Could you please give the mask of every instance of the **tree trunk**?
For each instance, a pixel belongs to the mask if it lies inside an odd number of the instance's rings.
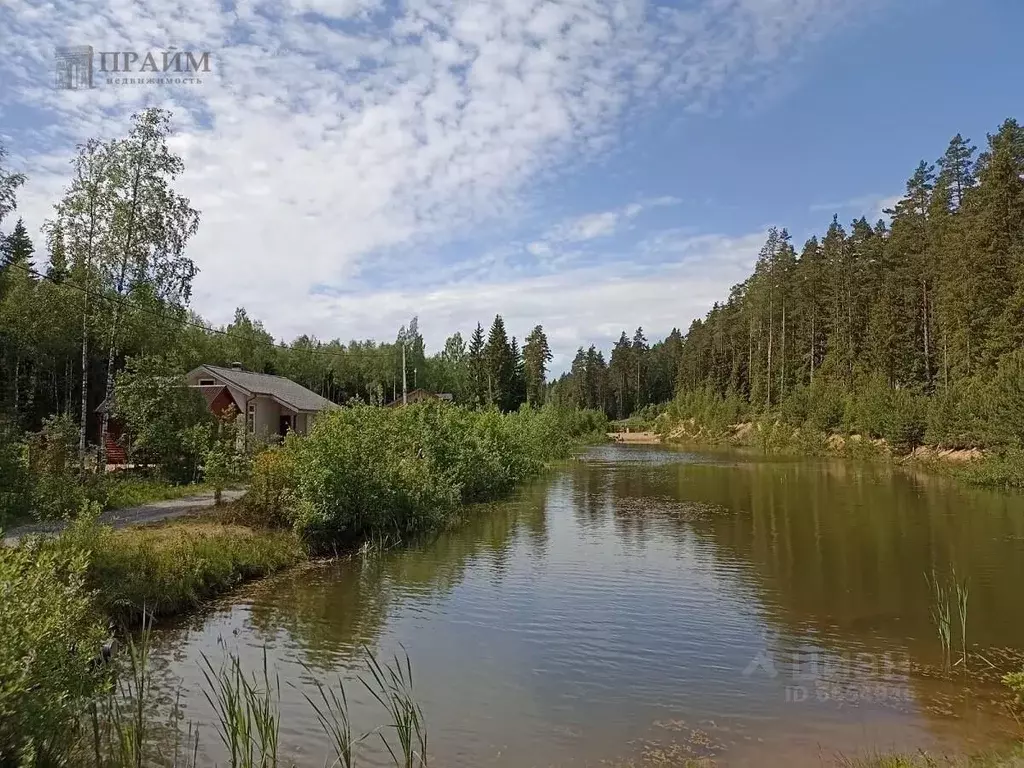
[[[931,376],[930,371],[929,331],[927,282],[922,278],[923,312],[923,341],[925,385],[927,390],[930,386],[930,380]]]
[[[813,380],[815,368],[815,314],[812,310],[811,319],[811,332],[810,355],[810,384],[813,385]]]
[[[786,312],[785,301],[783,301],[782,308],[782,325],[781,350],[782,354],[781,359],[781,370],[779,394],[780,400],[785,396],[786,362]]]
[[[16,426],[20,427],[20,354],[16,351],[15,355],[13,405],[13,412]]]
[[[85,472],[86,440],[88,409],[88,293],[84,293],[83,302],[83,316],[81,354],[81,407],[79,441],[79,469],[80,475],[84,476]]]
[[[129,260],[131,256],[136,225],[136,216],[139,199],[139,186],[142,168],[142,161],[146,147],[145,141],[138,151],[133,179],[131,205],[126,229],[124,246],[116,288],[117,302],[115,306],[108,353],[108,364],[106,374],[105,399],[107,404],[102,417],[99,452],[99,464],[101,469],[105,471],[106,461],[106,442],[114,385],[114,365],[121,312],[121,301],[126,300],[124,288]]]

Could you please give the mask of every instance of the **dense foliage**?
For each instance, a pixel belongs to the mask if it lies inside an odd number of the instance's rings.
[[[547,461],[568,455],[569,448],[583,436],[606,429],[604,414],[549,407],[502,413],[495,409],[474,410],[442,403],[431,403],[400,408],[380,408],[358,404],[325,414],[318,420],[307,438],[294,438],[257,459],[253,473],[253,491],[246,504],[272,520],[287,520],[313,544],[351,540],[372,535],[399,536],[440,526],[454,517],[463,503],[494,499],[512,489],[516,484],[540,472]]]
[[[692,324],[684,340],[677,384],[684,397],[700,392],[741,403],[749,413],[778,413],[796,420],[807,419],[820,429],[860,431],[908,447],[927,439],[939,445],[1019,444],[1024,434],[1021,422],[1024,322],[1024,126],[1007,119],[978,156],[971,143],[957,134],[935,166],[922,161],[908,182],[905,194],[889,212],[891,223],[855,220],[847,230],[835,217],[823,238],[812,237],[797,253],[786,230],[771,230],[752,275],[703,318]]]
[[[88,563],[87,553],[59,548],[0,547],[0,766],[60,765],[84,708],[84,701],[95,691],[99,681],[89,663],[99,651],[106,633],[85,586]]]

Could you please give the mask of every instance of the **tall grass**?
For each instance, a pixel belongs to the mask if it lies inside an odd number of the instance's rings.
[[[949,592],[945,584],[939,581],[933,569],[930,577],[926,572],[925,576],[932,593],[931,618],[938,635],[942,650],[943,670],[949,670],[951,660],[951,615],[949,599]]]
[[[371,736],[377,735],[396,768],[426,768],[428,739],[423,711],[414,698],[412,668],[408,655],[382,664],[368,647],[365,651],[369,674],[355,678],[382,707],[387,720],[373,730],[355,737],[344,683],[339,676],[335,688],[327,688],[314,677],[318,697],[302,692],[330,745],[324,766],[351,768],[361,764],[357,748]],[[67,752],[63,763],[98,768],[138,768],[167,762],[162,753],[168,746],[160,741],[152,719],[153,699],[150,657],[150,616],[137,638],[128,638],[128,657],[111,669],[110,685],[89,704],[87,727],[78,731],[84,737]],[[229,652],[219,665],[202,656],[203,694],[216,716],[211,725],[227,754],[226,768],[274,768],[292,764],[282,757],[280,747],[280,680],[270,669],[265,649],[260,669],[247,674],[238,656]],[[171,713],[173,747],[172,768],[198,768],[199,731],[190,723],[184,735],[179,728],[180,713],[176,702]]]
[[[363,684],[374,697],[389,713],[398,743],[397,751],[381,732],[381,739],[398,768],[414,768],[427,765],[427,734],[422,710],[412,697],[412,672],[408,654],[403,665],[396,655],[391,665],[382,666],[373,654],[367,649],[372,681],[362,679]]]
[[[85,586],[95,592],[98,607],[118,625],[138,626],[144,612],[157,616],[173,614],[192,607],[247,580],[264,576],[300,561],[306,555],[301,544],[290,532],[257,530],[210,521],[180,522],[115,530],[95,523],[94,517],[83,514],[60,538],[44,546],[60,552],[89,552],[88,565],[85,574]]]
[[[961,581],[957,576],[955,566],[950,566],[952,586],[939,580],[934,568],[930,575],[926,573],[925,578],[931,592],[931,617],[941,645],[943,658],[943,669],[948,671],[952,668],[953,634],[953,607],[955,603],[959,625],[960,662],[966,671],[968,663],[967,629],[969,594],[969,583],[966,578]]]
[[[203,673],[207,686],[203,693],[217,715],[217,731],[229,755],[229,768],[275,768],[278,764],[278,753],[280,718],[278,705],[279,681],[275,675],[272,683],[264,648],[262,671],[262,686],[255,672],[250,678],[245,675],[237,656],[229,656],[224,665],[218,669],[203,654]]]

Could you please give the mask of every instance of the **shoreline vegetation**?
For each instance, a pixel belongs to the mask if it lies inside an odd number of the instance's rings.
[[[229,325],[213,329],[188,306],[197,267],[187,254],[201,215],[175,187],[186,166],[173,149],[170,112],[151,108],[134,115],[127,135],[77,147],[66,187],[44,227],[46,243],[38,252],[22,220],[0,240],[0,528],[21,520],[78,519],[66,535],[0,550],[0,768],[74,764],[65,741],[111,684],[92,664],[114,621],[136,626],[147,613],[169,614],[299,558],[353,548],[367,541],[397,541],[457,522],[469,503],[499,498],[592,435],[606,435],[610,416],[631,429],[646,424],[674,439],[746,439],[767,452],[913,457],[985,486],[1024,487],[1024,128],[1009,118],[978,148],[958,133],[935,164],[921,162],[885,220],[832,222],[798,251],[786,229],[771,228],[751,275],[689,327],[649,344],[642,328],[620,337],[606,357],[595,345],[578,350],[567,373],[548,381],[552,350],[539,323],[519,341],[496,315],[488,333],[479,322],[467,338],[455,332],[429,357],[415,317],[390,341],[301,338],[281,344],[240,306]],[[237,363],[249,370],[284,375],[344,407],[321,418],[309,436],[239,451],[238,418],[217,419],[182,375],[200,364]],[[249,495],[221,521],[181,521],[151,528],[110,532],[94,525],[98,510],[188,492],[199,481],[215,491],[247,481]],[[117,707],[110,711],[120,735],[91,761],[98,767],[142,766],[143,718],[120,722]],[[274,719],[258,684],[235,679],[221,690],[254,692],[225,714],[225,722],[272,736]],[[151,468],[145,478],[109,478],[106,471],[112,419],[121,424],[127,461]],[[0,226],[14,210],[26,175],[7,168],[7,150],[0,145]],[[406,384],[451,396],[455,404],[384,408]],[[956,465],[944,459],[964,451],[976,459]],[[416,713],[396,704],[407,727]]]
[[[670,403],[651,409],[641,418],[610,422],[610,438],[620,442],[646,442],[651,439],[665,444],[753,448],[767,455],[818,456],[889,461],[901,466],[915,467],[974,485],[1008,489],[1024,488],[1024,448],[1019,440],[995,437],[996,423],[1002,423],[1002,409],[987,401],[972,418],[976,436],[953,440],[936,439],[932,433],[927,402],[918,403],[914,422],[909,424],[885,402],[865,402],[873,393],[847,397],[840,404],[838,421],[821,423],[804,412],[790,413],[783,409],[770,411],[754,408],[735,396],[724,397],[707,389],[696,392],[682,393]],[[1006,386],[1008,376],[994,379],[993,386]],[[1024,370],[1019,381],[1014,370],[1014,386],[1024,387]],[[862,409],[874,407],[877,413],[865,417]]]
[[[457,523],[479,502],[500,499],[584,442],[602,438],[608,424],[604,414],[550,406],[504,413],[437,402],[390,409],[358,404],[324,414],[306,437],[290,436],[283,444],[255,454],[248,472],[250,491],[243,499],[211,515],[115,530],[96,524],[101,505],[89,501],[65,531],[54,538],[29,536],[14,547],[0,548],[0,584],[5,585],[0,608],[0,766],[94,765],[99,768],[145,765],[126,758],[122,748],[123,717],[133,698],[113,690],[107,664],[95,664],[113,629],[131,645],[134,631],[158,618],[189,609],[247,580],[265,576],[314,556],[354,550],[368,542],[397,542]],[[212,670],[208,681],[216,691],[245,690],[253,697],[225,732],[253,726],[260,701],[267,713],[269,690],[245,679],[237,665],[227,688]],[[402,688],[394,668],[377,666],[379,691]],[[99,728],[108,736],[100,754],[85,748]],[[404,717],[409,718],[408,698],[385,699]],[[107,719],[88,728],[88,720],[103,701]],[[127,724],[141,735],[147,727],[141,715]],[[139,668],[126,677],[144,690]]]

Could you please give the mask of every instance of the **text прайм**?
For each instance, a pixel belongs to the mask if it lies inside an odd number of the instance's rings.
[[[211,51],[201,52],[171,49],[163,51],[97,51],[91,46],[70,46],[55,48],[55,87],[64,90],[75,90],[93,88],[103,81],[108,85],[147,85],[202,84],[202,79],[196,74],[211,72]]]

